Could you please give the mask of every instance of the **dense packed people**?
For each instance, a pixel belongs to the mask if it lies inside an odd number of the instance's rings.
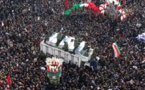
[[[138,41],[135,37],[140,33],[144,32],[145,28],[145,0],[127,0],[125,8],[131,8],[134,12],[134,17],[129,17],[124,21],[119,21],[113,20],[109,17],[102,16],[96,17],[91,14],[89,10],[82,10],[83,14],[78,11],[73,13],[69,16],[64,16],[65,6],[64,7],[65,0],[0,0],[0,59],[0,90],[145,90],[145,63],[142,61],[145,60],[145,46],[144,42]],[[63,67],[62,76],[59,85],[54,85],[50,84],[49,80],[46,74],[46,71],[41,70],[41,66],[45,67],[45,57],[53,57],[50,55],[45,55],[40,51],[39,46],[40,42],[51,35],[54,32],[60,32],[61,28],[63,30],[63,34],[73,36],[78,39],[78,42],[82,40],[86,41],[88,45],[95,49],[94,53],[90,61],[92,66],[96,66],[94,68],[88,67],[79,67],[74,64],[64,62]],[[121,53],[121,58],[114,58],[112,49],[111,44],[116,41],[120,47]],[[9,74],[12,82],[12,85],[8,85],[6,78]],[[81,1],[70,0],[69,3],[70,8],[74,2],[77,3]],[[97,3],[104,3],[104,0],[91,0]],[[101,59],[97,60],[96,56]]]

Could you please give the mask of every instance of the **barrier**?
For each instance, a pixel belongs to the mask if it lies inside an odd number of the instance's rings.
[[[84,57],[86,56],[72,54],[68,52],[64,51],[61,49],[59,49],[44,43],[44,39],[40,44],[40,49],[44,54],[49,53],[51,55],[57,56],[57,57],[65,59],[63,60],[68,63],[70,61],[75,64],[79,66],[80,67],[82,60],[84,62],[88,62],[90,60],[91,56],[89,57]]]

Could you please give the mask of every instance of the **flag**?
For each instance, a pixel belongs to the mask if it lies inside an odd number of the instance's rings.
[[[37,46],[40,45],[41,42],[39,41],[37,42],[36,43]]]
[[[10,78],[10,75],[8,75],[6,79],[7,79],[7,82],[10,86],[12,83],[12,82]]]
[[[130,20],[131,18],[131,20],[134,19],[134,14],[131,14]]]
[[[107,8],[107,4],[106,3],[104,4],[100,4],[99,9],[100,11],[101,9],[101,13],[104,13],[105,12],[105,8]]]
[[[66,0],[65,2],[65,6],[67,10],[69,7],[68,8],[69,2],[70,1]]]
[[[119,4],[116,9],[119,10],[121,7]]]
[[[86,8],[91,9],[98,12],[99,13],[102,11],[97,7],[96,6],[94,3],[90,2],[86,3],[88,4],[88,7]]]
[[[3,83],[0,79],[0,85],[4,84]]]
[[[28,29],[32,27],[33,26],[30,24],[25,27]]]
[[[118,57],[116,58],[120,57],[120,53],[121,55],[120,50],[116,42],[115,41],[112,45],[114,52],[114,57]]]
[[[126,13],[127,9],[120,9],[119,11],[121,15],[120,19],[121,17],[121,21],[126,19]]]
[[[74,4],[73,7],[67,10],[66,10],[64,14],[66,15],[70,15],[71,12],[75,10],[78,10],[84,7],[90,9],[99,13],[102,11],[95,5],[95,4],[91,2],[86,2],[88,3],[78,4]]]
[[[79,10],[81,8],[80,5],[82,4],[74,4],[72,8],[67,10],[66,10],[64,14],[66,15],[70,15],[71,12],[75,10]]]

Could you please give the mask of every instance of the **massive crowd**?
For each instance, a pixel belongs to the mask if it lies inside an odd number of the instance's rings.
[[[64,7],[65,0],[0,0],[0,58],[0,90],[145,90],[145,63],[142,61],[145,60],[145,46],[144,42],[138,41],[135,37],[140,33],[144,32],[145,28],[145,0],[127,0],[126,8],[128,7],[134,11],[134,18],[129,17],[124,21],[115,21],[108,17],[99,17],[97,18],[90,14],[90,11],[85,10],[80,12],[75,12],[69,16],[64,16],[65,6]],[[46,74],[46,71],[42,71],[40,67],[45,67],[45,57],[52,57],[49,55],[44,55],[39,49],[39,45],[42,40],[49,36],[54,32],[59,32],[63,28],[65,34],[76,37],[79,41],[83,40],[87,41],[87,44],[96,49],[92,57],[91,62],[95,62],[94,69],[87,67],[79,67],[73,64],[69,63],[63,63],[63,70],[60,85],[54,85],[50,84],[49,80]],[[112,49],[111,45],[115,40],[118,44],[121,51],[121,58],[114,58]],[[7,75],[10,75],[13,84],[8,86],[6,79]],[[69,1],[70,7],[74,3],[80,2],[73,0]],[[103,3],[105,0],[97,0],[96,3]],[[100,60],[96,60],[96,56],[100,58]]]

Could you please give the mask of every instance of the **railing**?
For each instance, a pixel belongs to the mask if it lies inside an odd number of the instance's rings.
[[[57,48],[44,43],[44,42],[43,40],[40,44],[40,49],[43,53],[47,54],[45,53],[50,53],[48,54],[53,55],[64,59],[64,61],[68,63],[70,61],[75,64],[79,66],[80,67],[82,60],[84,62],[88,62],[90,58],[91,57],[86,57],[82,55],[80,55],[72,54],[61,49],[59,49]]]

